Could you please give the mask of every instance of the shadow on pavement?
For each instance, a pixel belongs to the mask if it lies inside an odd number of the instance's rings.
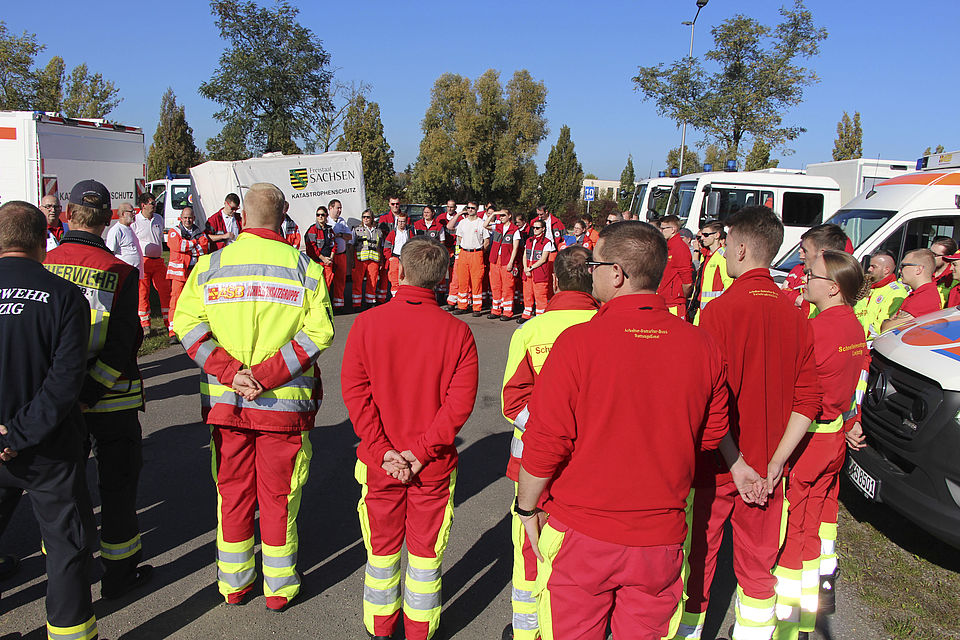
[[[459,460],[457,486],[455,492],[455,507],[458,507],[504,476],[509,455],[510,440],[513,433],[502,432],[488,435],[475,442],[460,453]],[[509,505],[504,505],[504,510],[509,509]],[[505,540],[509,541],[509,531]]]
[[[121,640],[149,640],[169,637],[181,629],[221,604],[223,600],[215,584],[210,584],[199,591],[184,598],[183,602],[154,616],[140,624],[121,636]]]

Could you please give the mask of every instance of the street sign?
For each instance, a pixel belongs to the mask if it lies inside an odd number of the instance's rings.
[[[584,200],[589,202],[590,201],[594,201],[595,197],[595,193],[596,187],[592,186],[584,186]]]

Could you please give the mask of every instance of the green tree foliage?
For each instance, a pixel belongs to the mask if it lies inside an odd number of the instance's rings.
[[[448,73],[437,79],[431,93],[431,101],[422,123],[424,135],[411,182],[411,196],[425,202],[441,201],[452,197],[461,202],[468,199],[488,200],[523,209],[532,207],[537,200],[537,170],[533,159],[547,131],[545,118],[546,90],[542,82],[536,82],[526,70],[516,71],[504,90],[497,71],[490,69],[473,82],[464,76]]]
[[[376,211],[385,210],[388,198],[393,194],[395,175],[393,163],[393,152],[385,139],[379,105],[375,102],[369,102],[360,94],[352,103],[346,114],[343,125],[343,135],[336,148],[341,151],[353,151],[362,153],[362,162],[368,205]]]
[[[815,73],[796,63],[798,59],[809,59],[819,53],[819,43],[827,37],[826,30],[815,25],[811,14],[800,0],[795,0],[793,9],[781,8],[782,22],[774,27],[765,26],[742,14],[735,15],[712,29],[714,48],[705,54],[705,58],[716,65],[717,71],[708,74],[696,59],[685,58],[666,65],[640,67],[632,82],[644,98],[655,101],[658,113],[679,122],[685,121],[728,150],[734,158],[740,158],[740,145],[746,135],[761,140],[772,148],[783,145],[805,131],[804,127],[784,125],[783,117],[787,110],[801,102],[804,88],[819,81]]]
[[[147,180],[154,180],[164,177],[168,166],[172,173],[185,174],[193,166],[203,161],[203,157],[196,147],[192,129],[188,124],[185,117],[185,109],[183,105],[178,105],[172,88],[168,88],[162,97],[159,120],[148,155]]]
[[[779,164],[779,160],[770,160],[771,147],[762,140],[755,140],[753,145],[744,162],[744,171],[751,171],[770,168],[776,168]]]
[[[98,73],[90,74],[85,62],[78,65],[65,78],[65,65],[62,57],[54,56],[43,70],[33,68],[36,56],[45,49],[45,45],[38,43],[35,34],[24,33],[20,35],[10,34],[4,22],[0,21],[0,110],[24,110],[61,111],[66,117],[81,118],[103,118],[123,100],[116,97],[120,90]]]
[[[939,154],[940,153],[944,153],[945,149],[944,145],[940,144],[931,152],[931,147],[928,146],[924,151],[922,155],[924,156],[931,155],[931,153]]]
[[[577,158],[569,126],[563,124],[557,141],[552,147],[547,159],[544,172],[540,179],[542,203],[547,206],[548,210],[553,212],[564,211],[567,203],[576,202],[579,198],[582,187],[583,177],[582,167]]]
[[[359,98],[366,98],[371,88],[369,84],[361,82],[344,83],[337,81],[333,81],[330,92],[330,100],[324,108],[324,115],[316,126],[316,138],[305,145],[305,151],[309,153],[321,153],[330,151],[337,148],[343,136],[343,126],[349,110]]]
[[[854,159],[858,159],[862,157],[862,131],[859,112],[855,112],[854,116],[852,120],[845,110],[841,119],[837,125],[837,136],[832,154],[834,161]]]
[[[721,148],[715,144],[708,144],[704,151],[704,165],[711,163],[713,171],[724,171],[727,159],[733,159],[731,153]]]
[[[278,1],[271,7],[261,7],[251,0],[211,0],[211,9],[222,37],[227,43],[216,70],[210,80],[200,85],[199,93],[222,107],[214,116],[226,125],[233,124],[233,130],[245,132],[244,145],[258,152],[269,151],[299,153],[298,141],[305,143],[316,135],[316,123],[321,122],[329,106],[329,90],[332,74],[328,69],[330,58],[315,34],[295,20],[300,11],[285,0]]]
[[[246,143],[250,136],[250,124],[242,119],[236,119],[225,123],[220,133],[216,136],[206,141],[206,155],[208,160],[225,161],[233,161],[249,159],[253,156],[252,152],[247,148]]]
[[[632,160],[632,155],[628,155],[628,160],[621,174],[618,198],[618,204],[621,209],[625,209],[629,206],[635,187],[636,179],[634,167]]]
[[[701,172],[702,166],[697,152],[687,146],[684,151],[683,175]],[[680,148],[676,147],[669,151],[666,160],[666,166],[667,176],[671,175],[670,171],[674,169],[679,169]]]

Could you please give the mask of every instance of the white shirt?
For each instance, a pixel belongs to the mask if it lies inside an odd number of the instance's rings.
[[[340,237],[340,234],[351,234],[352,232],[349,226],[346,225],[342,217],[332,223],[332,228],[335,235],[335,252],[338,254],[345,252],[347,242],[344,238]]]
[[[240,233],[239,226],[235,217],[232,215],[225,213],[223,215],[224,225],[228,233],[232,233],[235,239],[231,240],[224,240],[226,246],[232,243]]]
[[[48,230],[46,241],[46,251],[50,251],[58,247],[59,243],[54,235]]]
[[[395,232],[394,243],[392,251],[394,256],[400,256],[403,246],[410,238],[411,232],[409,226],[407,229],[402,231],[398,229]]]
[[[118,223],[110,227],[107,234],[106,243],[107,248],[123,261],[132,266],[136,267],[142,273],[142,265],[143,253],[137,236],[133,229],[129,226]]]
[[[150,258],[157,258],[161,257],[163,246],[163,221],[160,215],[155,213],[149,221],[139,212],[135,217],[131,227],[137,238],[142,251],[143,256]]]
[[[456,233],[459,245],[462,249],[471,250],[482,249],[484,245],[484,240],[490,237],[490,233],[484,226],[484,221],[478,217],[473,220],[467,217],[463,217],[456,225]]]

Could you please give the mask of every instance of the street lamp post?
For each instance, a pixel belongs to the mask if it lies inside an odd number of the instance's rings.
[[[708,0],[696,0],[697,11],[693,20],[681,22],[684,25],[690,25],[691,31],[688,58],[692,58],[692,51],[693,47],[695,23],[698,16],[703,7],[708,3]],[[680,149],[679,170],[679,175],[683,175],[683,168],[685,152],[685,141],[686,119],[684,119],[682,126],[681,145]]]

